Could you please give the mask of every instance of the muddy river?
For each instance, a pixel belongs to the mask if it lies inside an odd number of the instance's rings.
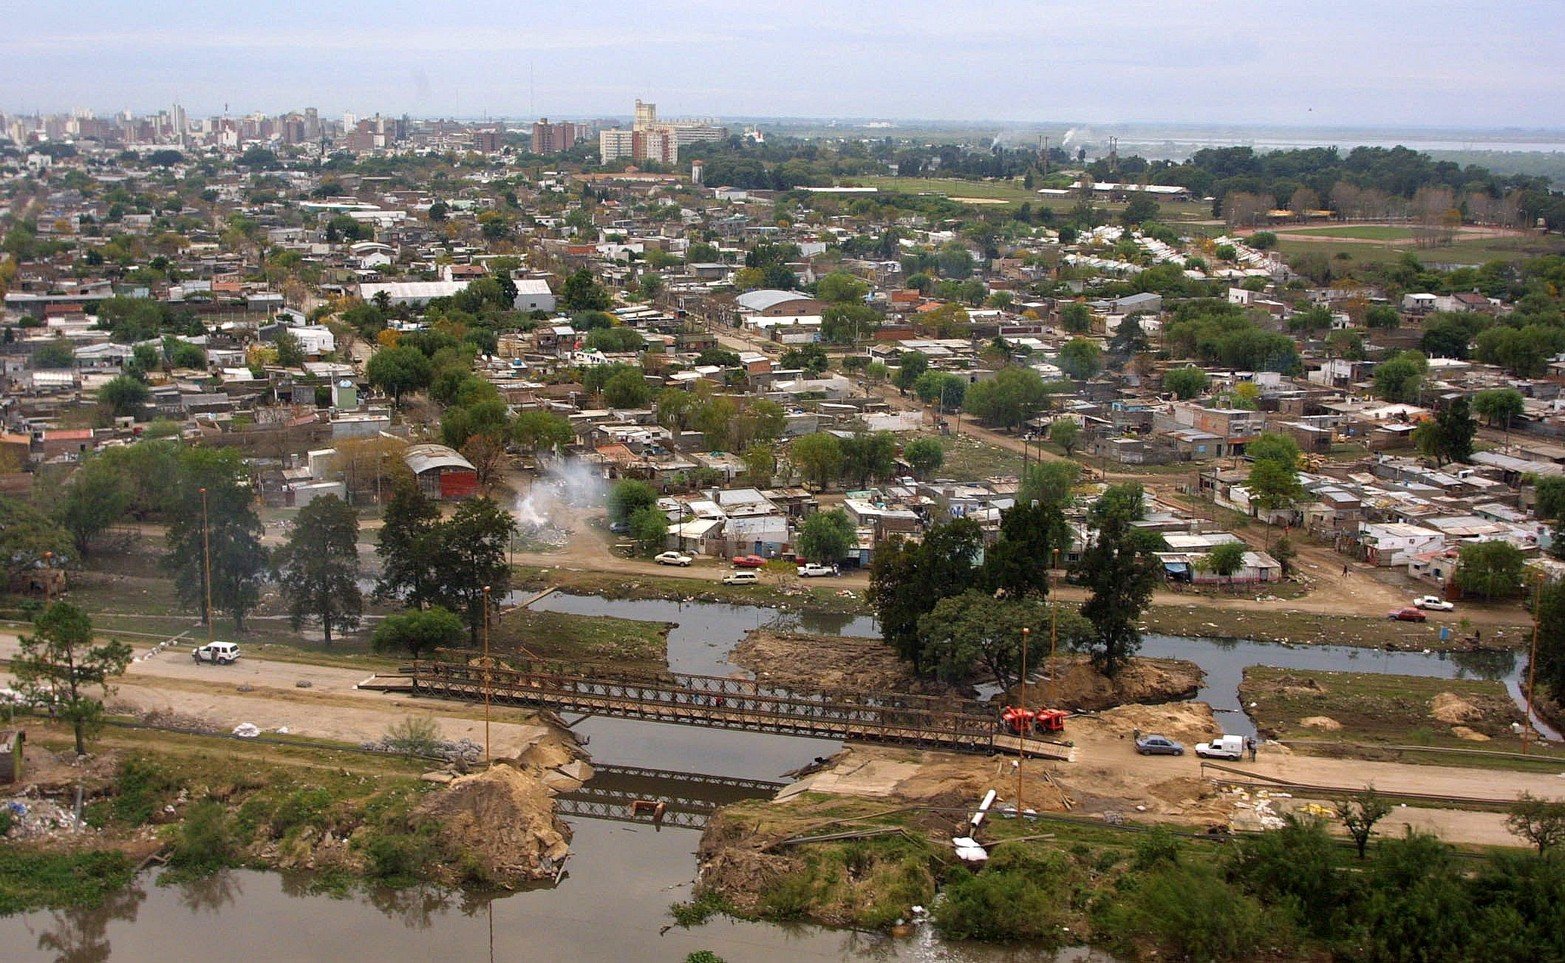
[[[729,961],[828,960],[971,961],[1110,961],[1105,955],[1075,949],[1055,956],[1027,947],[998,948],[941,941],[924,926],[907,940],[803,926],[781,926],[717,919],[691,930],[671,927],[667,907],[690,896],[700,830],[646,825],[573,815],[573,855],[559,886],[489,898],[430,890],[361,893],[345,899],[308,892],[308,881],[273,873],[235,872],[189,885],[158,887],[149,876],[100,909],[25,914],[0,920],[0,941],[8,960],[102,961],[310,961],[330,959],[678,960],[705,948]],[[1247,665],[1499,679],[1517,691],[1521,660],[1509,654],[1445,655],[1326,646],[1297,647],[1152,635],[1146,638],[1142,654],[1192,660],[1208,673],[1200,698],[1212,703],[1229,732],[1253,732],[1235,691]],[[838,750],[837,742],[589,717],[574,724],[597,764],[665,771],[666,780],[692,774],[751,780],[782,780],[783,773]],[[725,656],[746,631],[765,625],[817,633],[875,636],[875,620],[865,617],[819,616],[727,604],[615,600],[555,593],[535,603],[539,609],[676,623],[669,637],[670,667],[684,673],[727,674],[739,671]],[[758,791],[728,787],[711,791],[714,806]]]

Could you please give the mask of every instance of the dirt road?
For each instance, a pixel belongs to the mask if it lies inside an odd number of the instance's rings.
[[[265,730],[287,729],[290,734],[350,743],[379,740],[393,724],[412,715],[434,718],[443,739],[484,741],[481,710],[455,704],[415,700],[354,688],[370,674],[366,671],[244,657],[231,666],[196,665],[189,655],[190,647],[182,642],[153,655],[149,646],[136,646],[137,655],[110,702],[139,712],[156,711],[206,721],[224,732],[245,721]],[[490,726],[491,749],[496,756],[513,756],[543,738],[550,730],[523,712],[497,708]],[[0,658],[9,659],[17,652],[17,636],[0,633]]]

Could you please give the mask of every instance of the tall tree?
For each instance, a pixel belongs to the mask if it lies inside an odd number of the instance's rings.
[[[841,472],[845,481],[863,489],[871,480],[890,478],[895,472],[896,439],[890,431],[857,432],[848,438],[841,440],[842,462]]]
[[[1060,505],[1041,501],[1019,502],[1001,514],[1000,538],[986,550],[982,576],[987,588],[1011,598],[1046,595],[1049,591],[1048,576],[1057,551],[1068,545],[1069,531]]]
[[[904,457],[917,478],[926,478],[942,466],[944,459],[944,448],[937,438],[922,438],[909,442],[904,448]]]
[[[475,643],[484,615],[484,588],[489,586],[491,602],[498,602],[510,589],[510,571],[506,554],[510,537],[516,528],[513,516],[489,498],[478,498],[463,503],[448,520],[437,525],[433,535],[438,547],[431,555],[437,604],[464,615]]]
[[[1525,559],[1520,549],[1505,540],[1463,544],[1460,548],[1455,580],[1464,593],[1471,593],[1482,596],[1486,600],[1510,597],[1519,593],[1522,587]]]
[[[1115,675],[1140,647],[1139,620],[1162,576],[1162,563],[1154,553],[1167,549],[1161,534],[1134,525],[1143,516],[1141,485],[1125,484],[1110,487],[1087,513],[1095,532],[1076,569],[1091,593],[1080,613],[1093,624],[1094,632],[1090,653],[1094,663],[1108,676]]]
[[[1477,429],[1471,414],[1470,402],[1464,397],[1458,397],[1450,401],[1438,411],[1434,420],[1426,422],[1415,431],[1414,440],[1421,452],[1434,460],[1438,466],[1449,462],[1469,462],[1473,452],[1473,442]]]
[[[19,692],[33,705],[50,705],[54,714],[72,725],[77,755],[86,755],[86,737],[100,725],[104,709],[103,699],[113,693],[110,680],[123,674],[133,655],[131,647],[115,639],[94,645],[92,624],[85,613],[71,603],[54,602],[36,618],[33,634],[20,637],[18,653],[11,660],[10,669]],[[93,696],[92,689],[98,689],[102,696]]]
[[[413,479],[405,478],[398,481],[385,510],[377,548],[382,564],[382,571],[375,593],[382,598],[401,598],[412,607],[424,607],[434,599],[434,578],[432,556],[436,548],[434,530],[440,518],[438,505],[421,491]]]
[[[562,286],[559,300],[561,309],[568,312],[584,311],[588,310],[605,311],[611,306],[611,300],[607,291],[596,279],[590,270],[582,268],[567,277]]]
[[[65,567],[72,562],[73,540],[70,532],[48,515],[18,498],[0,496],[0,561],[9,580],[18,579],[35,570],[48,567]]]
[[[1524,399],[1520,392],[1513,388],[1481,390],[1472,400],[1472,410],[1487,421],[1490,427],[1508,429],[1524,412]]]
[[[977,668],[982,667],[1007,690],[1020,681],[1022,629],[1026,628],[1041,639],[1046,639],[1047,614],[1043,605],[1035,600],[997,600],[983,591],[970,590],[941,600],[918,623],[922,663],[931,674],[950,682],[969,682]]]
[[[350,630],[359,625],[363,607],[362,593],[358,586],[360,563],[357,547],[358,519],[355,510],[333,494],[314,499],[302,508],[294,522],[287,541],[278,551],[275,559],[280,585],[288,600],[291,626],[297,631],[308,618],[319,621],[323,628],[325,643],[331,645],[333,629]]]
[[[545,450],[557,451],[570,445],[575,439],[574,431],[568,419],[561,415],[542,410],[529,410],[518,413],[512,425],[512,435],[518,445],[530,452]]]
[[[162,565],[173,574],[177,596],[182,606],[199,610],[204,624],[214,615],[207,610],[206,563],[209,549],[211,602],[216,611],[229,613],[237,632],[243,632],[244,617],[259,601],[260,588],[269,567],[267,551],[260,541],[264,531],[254,507],[254,497],[242,458],[236,449],[191,448],[180,451],[178,473],[166,540],[169,551]],[[204,516],[202,489],[206,491]]]
[[[129,496],[112,464],[94,456],[85,461],[70,478],[53,512],[55,519],[70,532],[80,555],[86,557],[95,538],[125,514],[129,504]]]
[[[789,446],[788,457],[806,478],[812,481],[819,487],[824,488],[842,472],[844,458],[843,445],[838,437],[828,432],[818,432],[795,439]]]
[[[415,609],[387,617],[376,627],[370,643],[376,652],[407,651],[415,660],[440,647],[454,646],[462,641],[466,631],[461,619],[449,610],[437,606],[422,610]]]
[[[825,564],[835,564],[845,557],[856,543],[856,530],[851,520],[841,508],[815,513],[805,520],[799,531],[799,546],[805,558]]]
[[[956,519],[930,528],[921,543],[914,544],[897,535],[878,543],[871,567],[869,598],[876,609],[884,640],[913,665],[915,672],[924,672],[917,622],[943,597],[957,594],[976,584],[980,573],[975,564],[982,544],[982,533],[975,521],[968,519]]]

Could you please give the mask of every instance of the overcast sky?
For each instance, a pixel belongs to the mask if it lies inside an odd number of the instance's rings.
[[[1565,127],[1565,4],[1557,0],[1206,0],[963,0],[883,2],[583,0],[540,3],[523,0],[250,2],[169,0],[0,2],[0,111],[153,110],[179,100],[194,114],[319,108],[326,113],[583,117],[628,114],[636,96],[658,103],[661,114],[1051,121],[1506,127]]]

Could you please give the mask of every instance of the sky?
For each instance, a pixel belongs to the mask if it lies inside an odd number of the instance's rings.
[[[302,2],[151,0],[0,0],[0,112],[151,111],[179,101],[194,116],[318,108],[324,113],[575,119],[628,115],[636,97],[657,103],[661,115],[1317,126],[1565,127],[1565,3],[1560,0],[1203,0],[942,0],[841,0],[689,0],[579,0],[575,2],[358,0]]]

